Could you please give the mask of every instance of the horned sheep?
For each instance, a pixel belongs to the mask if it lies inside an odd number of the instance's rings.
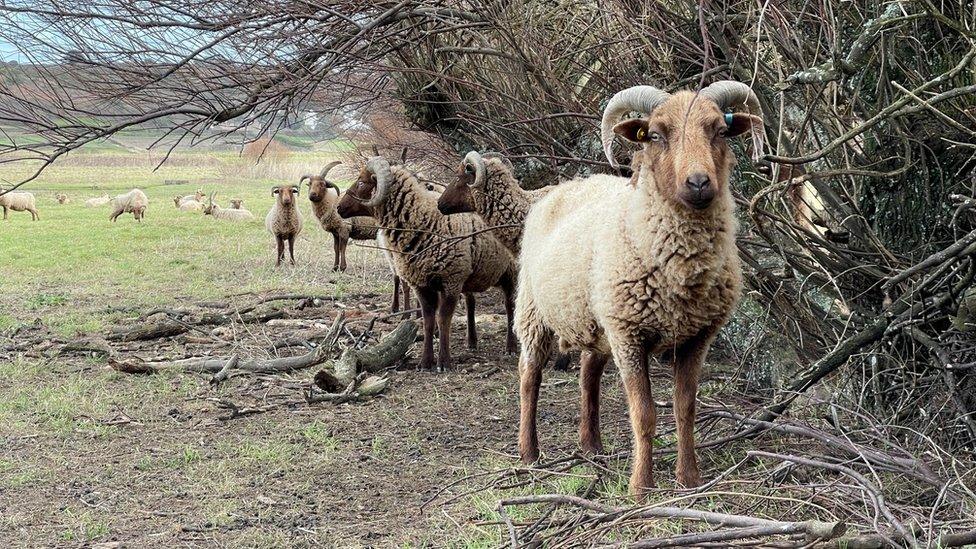
[[[535,190],[524,190],[515,176],[513,166],[501,155],[484,156],[473,150],[465,156],[458,169],[457,179],[447,186],[438,201],[438,208],[444,215],[472,212],[477,213],[488,226],[494,227],[492,234],[502,242],[516,258],[519,254],[525,219],[532,205],[550,192],[551,186]],[[561,371],[568,370],[571,358],[569,354],[560,353],[555,360],[554,369]]]
[[[275,202],[265,218],[265,225],[268,231],[274,235],[277,243],[276,267],[281,265],[285,252],[285,243],[287,240],[291,264],[295,266],[294,251],[294,241],[303,229],[303,220],[298,208],[297,202],[301,187],[297,185],[274,186],[271,193],[275,198]]]
[[[148,198],[142,190],[138,189],[134,189],[126,193],[116,196],[112,201],[113,207],[113,211],[109,218],[111,221],[115,222],[119,216],[125,213],[132,213],[135,219],[140,222],[145,215],[149,202]]]
[[[55,198],[58,204],[64,205],[65,204],[69,203],[70,201],[69,197],[64,193],[56,193]]]
[[[391,252],[396,273],[412,286],[420,300],[424,330],[423,347],[420,366],[426,369],[434,365],[433,338],[435,317],[440,336],[436,364],[439,371],[451,366],[450,343],[451,321],[459,296],[464,294],[467,302],[469,348],[477,345],[474,327],[474,293],[485,291],[493,287],[500,287],[504,293],[508,324],[507,350],[515,352],[515,340],[511,329],[512,321],[515,274],[514,258],[499,240],[484,231],[485,225],[477,216],[468,214],[444,216],[437,210],[437,197],[406,168],[398,165],[392,166],[382,157],[373,157],[367,161],[353,187],[344,194],[338,205],[338,212],[343,218],[370,215],[384,228],[384,244]]]
[[[735,240],[734,204],[728,183],[733,157],[726,139],[751,131],[756,152],[762,147],[762,118],[746,113],[725,114],[726,109],[743,106],[761,115],[757,96],[743,83],[726,81],[713,84],[697,94],[687,91],[669,94],[649,86],[639,86],[616,93],[604,110],[601,135],[607,156],[615,166],[611,148],[614,132],[644,147],[635,154],[636,171],[631,180],[607,175],[596,175],[559,185],[533,207],[527,216],[522,245],[515,325],[522,347],[519,364],[521,409],[519,447],[523,462],[535,461],[539,454],[535,419],[542,369],[555,337],[582,350],[580,443],[585,452],[600,453],[603,449],[599,428],[599,386],[604,366],[612,355],[626,391],[634,442],[630,490],[638,496],[653,486],[652,453],[656,416],[648,370],[648,357],[666,354],[670,359],[674,376],[674,405],[678,443],[676,474],[679,483],[688,487],[701,484],[693,437],[698,375],[709,345],[741,296],[742,281]],[[635,110],[645,117],[617,123],[620,117]]]
[[[34,195],[28,192],[15,192],[11,191],[0,195],[0,206],[3,210],[3,219],[8,220],[8,210],[17,211],[27,211],[31,213],[33,222],[39,220],[39,216],[36,207],[36,201]]]

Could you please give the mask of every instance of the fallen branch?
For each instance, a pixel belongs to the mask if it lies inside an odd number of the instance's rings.
[[[798,522],[788,522],[765,519],[743,515],[735,515],[677,507],[647,507],[625,508],[613,507],[575,496],[553,494],[515,497],[502,500],[499,505],[505,506],[526,505],[548,503],[573,505],[591,511],[606,515],[625,515],[629,518],[653,518],[682,519],[703,522],[717,526],[728,526],[738,528],[762,527],[767,528],[791,528],[793,533],[801,533],[812,539],[833,539],[846,532],[847,526],[843,521],[825,522],[813,520]]]
[[[316,374],[315,379],[316,385],[329,393],[337,393],[350,385],[359,374],[364,372],[375,373],[386,369],[402,358],[410,347],[416,340],[417,326],[413,320],[404,320],[395,329],[374,346],[359,350],[350,348],[345,351],[339,359]]]

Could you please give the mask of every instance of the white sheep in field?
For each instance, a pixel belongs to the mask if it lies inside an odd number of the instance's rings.
[[[148,207],[149,200],[145,193],[139,189],[133,189],[133,190],[115,197],[112,202],[113,206],[113,211],[109,218],[113,222],[124,213],[132,213],[135,219],[140,222],[145,217],[145,213]]]
[[[698,93],[683,91],[672,95],[646,85],[623,90],[614,96],[604,110],[601,133],[608,158],[616,165],[610,149],[614,132],[644,147],[635,154],[636,171],[631,180],[601,174],[558,185],[530,209],[523,234],[515,324],[522,348],[519,365],[521,410],[519,444],[522,461],[533,462],[539,457],[536,414],[542,367],[556,339],[582,350],[580,442],[584,451],[598,453],[603,449],[599,429],[599,385],[604,366],[612,355],[625,385],[634,440],[631,492],[638,495],[653,486],[651,461],[656,415],[648,371],[648,357],[668,354],[675,378],[674,403],[678,442],[676,480],[685,487],[701,484],[693,437],[698,375],[709,345],[741,296],[742,281],[735,239],[737,228],[729,180],[733,157],[726,139],[752,130],[754,139],[762,138],[762,118],[746,113],[725,113],[726,109],[746,105],[753,113],[762,114],[755,94],[744,84],[729,81],[712,84]],[[616,124],[620,117],[635,110],[645,116]]]
[[[70,201],[69,197],[64,193],[56,193],[55,198],[56,201],[61,205],[69,203]]]
[[[17,211],[27,211],[31,213],[33,222],[40,219],[36,207],[36,201],[34,195],[28,192],[8,192],[0,196],[0,206],[3,210],[3,219],[8,220],[8,210]]]
[[[178,196],[177,208],[183,203],[191,201],[202,203],[206,195],[205,194],[202,189],[198,189],[193,195]]]
[[[112,200],[109,195],[105,195],[101,197],[95,197],[85,200],[85,207],[91,208],[103,206],[109,204]]]
[[[216,193],[214,192],[210,196],[208,205],[204,207],[203,211],[205,215],[210,215],[216,219],[223,221],[227,221],[242,222],[254,220],[255,216],[249,211],[245,209],[229,209],[221,208],[214,200]]]
[[[190,200],[182,203],[178,206],[179,210],[183,212],[202,212],[205,208],[204,204],[200,202],[194,200]]]

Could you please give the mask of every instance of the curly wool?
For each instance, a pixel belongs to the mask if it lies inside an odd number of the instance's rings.
[[[437,195],[431,192],[409,171],[399,166],[392,166],[387,200],[374,209],[379,225],[385,227],[382,239],[392,254],[396,273],[414,287],[429,287],[453,294],[485,291],[498,285],[504,274],[514,272],[514,258],[499,240],[485,231],[486,225],[476,214],[442,215],[437,208]]]
[[[142,217],[149,204],[149,200],[145,193],[139,189],[134,189],[126,193],[117,196],[112,200],[113,208],[113,212],[110,216],[110,219],[114,220],[123,213],[133,213],[137,220]]]
[[[291,204],[286,206],[281,203],[277,198],[266,216],[265,223],[267,230],[276,236],[280,236],[285,238],[294,237],[300,234],[303,228],[303,219],[298,209],[297,203],[293,201]],[[226,212],[240,212],[246,210],[238,210],[230,209],[228,210],[221,210],[221,213]]]
[[[485,158],[485,183],[480,189],[471,188],[471,193],[476,211],[490,227],[500,227],[491,232],[497,238],[515,255],[519,255],[524,227],[523,223],[532,205],[548,194],[555,187],[545,187],[532,191],[524,190],[503,161],[497,158]]]
[[[33,218],[37,218],[36,202],[35,197],[32,193],[26,192],[9,192],[0,196],[0,206],[3,210],[3,215],[6,220],[7,216],[7,209],[20,212],[25,211],[31,212]]]
[[[569,346],[610,354],[612,338],[636,341],[647,338],[655,344],[648,350],[655,354],[679,346],[706,328],[723,324],[741,295],[741,271],[734,239],[737,228],[730,193],[723,194],[707,215],[691,215],[672,206],[656,194],[651,170],[641,168],[640,180],[645,184],[631,185],[627,178],[599,175],[560,184],[534,206],[527,218],[520,259],[521,265],[515,323],[516,332],[523,344],[551,339],[552,333]]]

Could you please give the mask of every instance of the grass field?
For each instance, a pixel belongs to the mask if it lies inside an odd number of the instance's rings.
[[[291,182],[335,157],[335,151],[292,153],[287,160],[268,167],[253,164],[232,153],[183,153],[155,171],[149,158],[117,152],[80,154],[46,171],[25,189],[36,194],[41,221],[31,222],[29,213],[12,212],[9,220],[0,224],[0,279],[4,287],[0,330],[25,317],[40,317],[66,334],[95,331],[106,321],[118,315],[105,311],[106,303],[140,308],[186,298],[199,300],[219,298],[227,294],[280,288],[307,292],[325,283],[335,281],[338,292],[362,279],[364,262],[355,260],[373,252],[350,246],[351,272],[338,278],[331,273],[332,238],[315,226],[308,201],[303,199],[300,206],[308,223],[296,246],[300,267],[273,270],[273,238],[265,231],[262,219],[272,204],[271,185]],[[220,222],[202,214],[177,211],[171,197],[193,193],[198,188],[217,193],[217,202],[227,206],[229,198],[242,198],[257,220],[243,224]],[[151,200],[145,223],[136,223],[129,214],[112,223],[107,220],[111,207],[85,208],[84,201],[91,197],[122,194],[132,188],[143,189]],[[24,177],[25,167],[0,169],[0,182],[9,183]],[[65,192],[72,202],[60,206],[54,199],[55,192]]]

